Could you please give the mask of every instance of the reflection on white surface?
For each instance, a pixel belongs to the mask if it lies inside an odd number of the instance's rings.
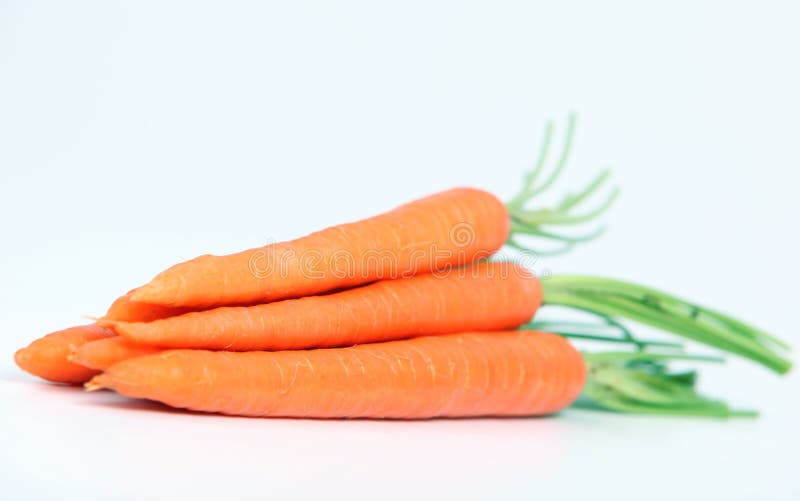
[[[14,455],[3,473],[14,480],[12,494],[58,495],[65,486],[94,500],[110,489],[124,497],[151,496],[166,499],[190,491],[208,497],[232,495],[245,499],[263,499],[265,495],[345,495],[367,500],[377,492],[390,499],[434,496],[578,497],[594,492],[611,492],[631,500],[645,491],[654,499],[730,496],[746,498],[767,492],[779,497],[790,487],[782,483],[792,468],[790,460],[764,463],[764,459],[785,457],[785,436],[766,421],[675,420],[572,411],[551,418],[402,421],[265,419],[238,418],[174,411],[158,404],[124,399],[108,392],[89,394],[80,390],[29,381],[5,381],[0,388],[0,397],[13,412],[4,414],[3,429],[18,430],[5,440],[4,451]],[[62,483],[40,481],[57,471]],[[745,471],[747,476],[730,476],[730,471]]]

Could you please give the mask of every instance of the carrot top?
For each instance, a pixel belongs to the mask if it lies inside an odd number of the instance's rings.
[[[682,344],[666,341],[641,339],[622,323],[623,318],[666,331],[752,360],[780,374],[788,373],[792,364],[788,357],[790,347],[783,341],[726,314],[694,304],[661,291],[624,281],[585,276],[555,276],[543,281],[545,305],[571,308],[597,317],[601,322],[552,321],[539,318],[521,328],[553,332],[574,340],[626,344],[634,348],[634,352],[591,352],[583,354],[589,369],[589,376],[579,406],[628,413],[715,417],[755,417],[757,412],[732,409],[726,402],[699,394],[696,389],[697,370],[674,371],[669,364],[674,361],[723,362],[723,358],[716,356],[699,356],[686,353]]]
[[[554,128],[552,121],[547,123],[535,167],[526,174],[522,188],[506,205],[511,222],[509,239],[506,244],[515,249],[540,255],[549,255],[558,254],[568,251],[577,244],[591,241],[600,235],[605,230],[602,226],[590,231],[571,235],[552,230],[552,227],[575,227],[590,223],[596,219],[612,206],[619,194],[619,188],[613,188],[593,209],[580,211],[583,205],[602,189],[611,176],[610,169],[606,168],[579,192],[565,195],[554,207],[531,207],[532,203],[538,201],[555,183],[563,172],[569,158],[573,142],[576,123],[576,114],[569,114],[562,149],[553,169],[546,175],[545,168],[550,150]],[[554,249],[547,250],[537,247],[543,240],[560,244]]]
[[[633,352],[583,353],[591,374],[583,391],[583,399],[576,405],[588,408],[601,408],[618,412],[669,415],[727,418],[732,417],[757,417],[756,411],[732,409],[726,402],[699,394],[696,389],[697,374],[695,370],[674,371],[669,368],[668,362],[676,360],[712,362],[723,362],[722,358],[659,353]]]
[[[634,283],[600,277],[563,275],[543,281],[544,304],[569,307],[595,314],[603,318],[623,318],[651,326],[752,360],[780,374],[788,372],[792,365],[787,356],[790,349],[786,343],[752,326],[725,314],[687,301],[661,291]]]
[[[673,370],[671,362],[724,362],[724,358],[716,356],[697,355],[686,353],[683,345],[678,343],[643,339],[636,336],[626,327],[612,318],[605,318],[600,322],[581,322],[557,320],[537,320],[525,325],[522,329],[541,330],[558,334],[566,338],[594,343],[605,342],[634,347],[636,351],[583,351],[582,355],[590,371],[581,398],[573,405],[583,408],[626,413],[721,418],[758,416],[754,411],[733,409],[722,400],[711,398],[697,392],[698,371],[694,369]]]

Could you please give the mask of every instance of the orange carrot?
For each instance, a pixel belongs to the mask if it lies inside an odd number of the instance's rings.
[[[116,338],[114,332],[93,323],[69,328],[49,334],[32,342],[28,347],[18,350],[15,354],[15,361],[19,367],[31,374],[53,382],[76,384],[85,382],[98,373],[94,368],[90,368],[72,360],[75,351],[86,343],[112,336]],[[149,321],[191,311],[184,308],[174,308],[131,301],[130,292],[114,301],[104,318],[132,321]],[[122,344],[119,340],[113,343]]]
[[[70,358],[72,362],[88,368],[100,371],[105,370],[116,363],[132,358],[162,351],[161,348],[133,343],[119,336],[114,336],[89,342],[79,347]]]
[[[28,346],[19,350],[15,354],[15,361],[20,368],[29,373],[52,382],[75,384],[86,382],[98,372],[69,361],[70,355],[79,347],[88,342],[109,337],[115,334],[111,331],[93,324],[73,327],[52,333],[34,341]]]
[[[272,352],[218,352],[199,350],[172,350],[119,362],[86,384],[87,390],[110,388],[125,396],[155,400],[174,407],[233,415],[332,418],[350,417],[415,419],[437,417],[540,415],[557,412],[573,402],[584,384],[586,371],[582,357],[565,339],[553,334],[528,331],[509,331],[433,336],[342,348]]]
[[[442,192],[404,205],[384,214],[353,223],[335,226],[292,241],[274,244],[223,256],[204,255],[176,265],[160,273],[149,283],[132,292],[131,298],[137,301],[174,306],[205,307],[266,302],[351,287],[381,279],[393,279],[469,263],[491,254],[503,245],[509,233],[510,223],[508,212],[502,202],[488,192],[467,188],[459,188]]]
[[[122,336],[134,342],[172,348],[186,348],[241,351],[331,347],[399,339],[407,337],[470,331],[502,330],[515,328],[530,320],[542,301],[541,285],[534,275],[524,268],[509,262],[483,262],[472,266],[450,270],[440,275],[427,274],[405,279],[382,281],[332,294],[281,301],[248,307],[225,307],[177,316],[146,323],[100,321],[100,325],[109,327]]]
[[[192,310],[188,308],[175,308],[157,304],[146,303],[132,300],[131,296],[135,289],[114,300],[103,319],[133,322],[146,322],[154,320],[182,314]]]

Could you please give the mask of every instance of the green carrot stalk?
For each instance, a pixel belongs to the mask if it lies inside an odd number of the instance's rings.
[[[599,325],[568,321],[551,322],[536,320],[522,328],[547,330],[575,340],[628,344],[635,348],[636,352],[604,352],[584,354],[590,373],[581,404],[615,411],[633,413],[724,417],[755,416],[755,412],[733,410],[723,402],[703,396],[696,392],[697,371],[674,372],[668,365],[673,360],[718,361],[722,359],[686,355],[678,343],[639,339],[621,321],[628,320],[643,324],[747,358],[780,374],[788,373],[792,364],[788,357],[790,348],[786,343],[757,328],[721,312],[692,303],[656,289],[624,281],[590,276],[554,276],[542,281],[545,305],[561,306],[593,314],[604,321]],[[539,255],[554,254],[569,250],[576,244],[592,240],[602,233],[603,227],[576,235],[566,235],[550,229],[555,226],[575,226],[591,222],[605,212],[616,200],[620,189],[614,188],[594,210],[575,212],[605,185],[610,177],[608,169],[602,172],[580,192],[565,196],[555,207],[531,208],[531,204],[553,185],[566,167],[574,137],[575,116],[570,114],[560,155],[553,170],[544,174],[554,129],[552,122],[547,124],[535,168],[526,175],[521,191],[507,203],[507,207],[511,220],[511,233],[507,244],[518,251]],[[560,242],[562,247],[550,252],[532,249],[530,243],[537,239]],[[652,351],[670,349],[670,353]]]
[[[623,318],[651,326],[752,360],[780,374],[788,372],[793,364],[788,358],[789,346],[784,342],[752,326],[718,311],[703,307],[658,290],[629,282],[605,278],[585,276],[554,276],[542,281],[544,292],[544,304],[563,306],[586,311],[606,318],[619,319]]]
[[[580,208],[605,186],[611,175],[610,169],[604,169],[585,187],[577,193],[564,196],[554,207],[531,207],[532,203],[536,201],[553,186],[563,172],[568,161],[573,143],[576,124],[576,114],[569,114],[562,149],[554,167],[546,174],[546,166],[550,150],[555,125],[551,121],[546,125],[537,161],[533,169],[525,176],[522,188],[506,205],[511,221],[508,245],[519,250],[531,252],[530,242],[523,243],[520,238],[546,240],[561,244],[556,249],[546,250],[537,249],[536,254],[541,255],[559,254],[572,249],[575,245],[593,240],[603,232],[602,227],[576,235],[566,235],[544,228],[554,226],[576,226],[591,222],[611,207],[619,194],[619,188],[613,188],[595,208],[588,210]]]
[[[723,359],[683,355],[636,352],[603,352],[599,353],[583,353],[590,372],[581,398],[577,403],[578,407],[601,408],[612,411],[628,413],[726,418],[731,417],[757,417],[756,411],[733,409],[724,402],[701,395],[696,390],[696,371],[674,372],[669,369],[667,362],[671,360],[691,360],[719,362]]]
[[[573,407],[624,413],[721,418],[758,416],[754,411],[733,409],[723,401],[702,395],[695,389],[699,373],[694,369],[678,371],[672,370],[668,364],[675,361],[724,363],[721,357],[685,354],[681,344],[641,339],[620,324],[556,321],[544,321],[538,320],[525,325],[523,329],[550,331],[570,339],[626,344],[633,347],[638,351],[620,351],[582,352],[588,371],[587,381],[580,398]],[[611,326],[618,332],[608,332]],[[672,350],[668,352],[650,350]]]

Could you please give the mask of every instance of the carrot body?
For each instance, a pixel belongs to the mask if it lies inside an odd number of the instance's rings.
[[[451,266],[467,264],[491,254],[503,245],[509,233],[510,221],[504,205],[493,195],[477,189],[459,188],[439,193],[404,205],[384,214],[356,222],[332,227],[292,241],[279,243],[224,256],[204,255],[176,265],[162,272],[150,282],[132,293],[133,300],[167,305],[203,307],[266,302],[350,287],[378,280],[405,277]]]
[[[192,310],[188,308],[177,308],[156,304],[146,303],[132,300],[131,296],[135,289],[116,299],[111,305],[103,318],[109,320],[133,322],[146,322],[154,320],[182,314]]]
[[[118,362],[139,356],[147,355],[161,351],[163,350],[157,347],[133,343],[119,336],[114,336],[89,342],[79,347],[69,360],[87,368],[100,371],[104,370]]]
[[[542,301],[541,285],[534,275],[522,267],[509,262],[483,262],[472,266],[451,270],[441,276],[427,274],[405,279],[382,281],[332,294],[281,301],[249,307],[225,307],[177,316],[146,323],[100,322],[133,342],[172,348],[186,348],[241,351],[331,347],[391,340],[417,336],[472,331],[502,330],[515,328],[530,320]]]
[[[564,339],[551,333],[511,331],[506,332],[454,334],[330,349],[269,352],[216,352],[200,350],[173,350],[120,362],[86,384],[88,389],[110,388],[123,395],[159,401],[174,407],[235,415],[329,418],[355,417],[412,419],[438,417],[541,415],[556,412],[567,406],[578,396],[587,375],[582,356]]]
[[[34,341],[28,346],[17,351],[14,358],[17,365],[26,372],[52,382],[75,384],[86,382],[98,372],[70,361],[69,358],[76,349],[86,343],[115,335],[112,331],[93,324],[88,325],[76,326],[49,334]]]

